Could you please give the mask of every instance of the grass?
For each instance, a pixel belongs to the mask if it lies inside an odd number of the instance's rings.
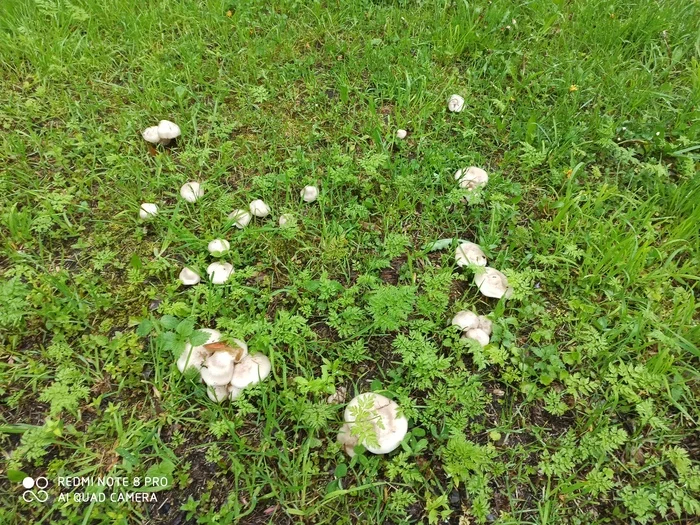
[[[700,42],[696,1],[419,2],[169,1],[5,0],[0,7],[0,232],[0,385],[1,523],[460,523],[536,524],[693,523],[700,514],[698,403],[700,223]],[[200,384],[178,373],[166,315],[243,339],[272,360],[272,377],[233,403],[213,404]],[[387,456],[345,455],[336,440],[344,408],[324,401],[340,385],[353,394],[375,390],[398,401],[411,424],[402,448]],[[107,476],[167,478],[156,503],[72,501],[103,489],[57,487],[58,476]],[[486,299],[472,283],[472,270],[456,268],[453,247],[430,251],[435,240],[475,240],[515,287],[511,300]],[[184,264],[205,272],[208,241],[227,237],[236,273],[228,285],[181,288],[176,277]],[[483,348],[460,338],[448,321],[466,307],[494,320],[492,343]],[[178,122],[184,133],[173,148],[150,150],[139,132],[163,117]],[[257,197],[271,205],[272,216],[238,231],[225,218]],[[456,187],[453,172],[467,165],[483,166],[491,174],[487,188],[473,195]],[[19,482],[24,474],[49,478],[48,502],[24,502]],[[202,181],[206,197],[192,206],[178,198],[178,189],[189,180]],[[140,202],[158,202],[162,213],[148,224],[137,220]],[[303,204],[298,191],[311,182],[322,188],[317,204]],[[447,113],[445,100],[454,92],[467,99],[463,113]],[[277,216],[293,213],[297,226],[280,230]],[[405,142],[394,139],[397,127],[409,130]]]

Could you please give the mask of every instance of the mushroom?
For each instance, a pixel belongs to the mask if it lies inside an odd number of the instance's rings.
[[[337,404],[344,403],[346,399],[347,393],[347,389],[343,386],[339,386],[335,391],[335,392],[327,397],[327,404]]]
[[[186,267],[181,270],[178,278],[182,283],[183,285],[190,286],[198,284],[201,280],[201,277],[194,271]]]
[[[234,373],[234,357],[230,352],[222,351],[214,351],[205,359],[200,370],[202,379],[208,386],[222,386],[226,387],[229,384]]]
[[[464,98],[456,94],[452,94],[448,100],[448,107],[449,111],[458,113],[462,111],[464,104]]]
[[[228,217],[229,220],[235,221],[234,223],[237,228],[242,229],[246,227],[250,222],[253,216],[248,211],[240,209],[235,209]]]
[[[142,133],[142,137],[148,142],[154,144],[160,144],[161,140],[158,131],[158,126],[152,126],[145,129]]]
[[[490,336],[492,332],[492,321],[490,320],[486,317],[482,315],[480,315],[479,317],[478,315],[479,324],[478,328],[485,332],[486,334]]]
[[[219,262],[215,262],[210,264],[207,268],[207,274],[210,280],[214,284],[223,284],[229,279],[230,275],[234,272],[232,264]]]
[[[316,186],[312,186],[308,185],[309,186],[305,186],[301,192],[301,196],[305,202],[310,203],[314,202],[318,198],[319,190]]]
[[[243,390],[244,389],[236,388],[229,384],[227,388],[229,397],[229,399],[233,401],[239,397]]]
[[[458,326],[460,330],[464,331],[479,327],[479,317],[474,313],[470,311],[460,311],[452,318],[451,325]]]
[[[177,361],[177,366],[181,373],[184,373],[187,368],[193,367],[200,370],[204,361],[208,357],[209,352],[205,347],[205,345],[217,342],[221,339],[221,333],[217,330],[205,328],[198,330],[210,335],[207,340],[203,345],[194,347],[188,342]]]
[[[499,271],[492,268],[486,267],[483,271],[477,272],[474,277],[474,282],[478,287],[482,294],[488,297],[501,299],[503,297],[509,298],[512,295],[513,289],[509,287],[507,277]]]
[[[254,216],[262,218],[267,216],[270,212],[270,208],[263,200],[258,199],[251,202],[249,206],[250,212]]]
[[[207,394],[210,399],[214,402],[218,403],[222,403],[229,395],[228,385],[219,385],[215,386],[207,386]]]
[[[226,253],[230,248],[230,244],[227,240],[223,239],[216,239],[209,242],[207,247],[210,254],[215,257],[220,257]]]
[[[398,129],[396,133],[396,137],[401,140],[405,139],[407,136],[407,131],[403,129]]]
[[[373,429],[376,437],[376,443],[368,443],[365,439],[360,443],[370,452],[376,454],[386,454],[396,449],[406,435],[408,428],[408,421],[403,415],[399,415],[399,406],[393,401],[381,395],[374,393],[364,393],[353,398],[347,406],[344,415],[345,424],[341,429],[338,440],[345,445],[346,452],[353,441],[352,429],[356,425],[369,423]],[[360,421],[356,420],[358,415],[367,416],[368,420]],[[368,413],[364,413],[368,404],[370,405]]]
[[[142,203],[140,207],[139,214],[140,219],[144,220],[148,220],[153,218],[157,215],[159,210],[157,205],[153,203]]]
[[[487,262],[486,256],[479,245],[471,242],[463,242],[456,248],[455,256],[457,265],[461,267],[469,265],[486,266]]]
[[[161,120],[157,127],[157,132],[160,139],[160,143],[164,145],[168,145],[172,140],[180,136],[181,132],[180,127],[176,124],[170,121],[166,120]]]
[[[296,222],[294,216],[291,214],[282,214],[279,218],[279,225],[281,228],[293,226]]]
[[[203,190],[198,182],[191,181],[183,185],[180,190],[180,194],[183,199],[190,203],[194,203],[205,194]]]
[[[488,181],[488,175],[486,171],[480,168],[473,166],[457,170],[454,177],[458,182],[460,187],[472,191],[486,185]]]
[[[489,345],[490,339],[489,335],[483,330],[479,328],[473,328],[466,331],[462,337],[474,340],[478,342],[483,346]]]
[[[341,428],[337,437],[337,441],[342,444],[346,453],[352,458],[355,454],[354,447],[358,445],[359,440],[358,436],[352,434],[352,428],[350,424],[346,423],[341,426]]]
[[[235,367],[230,383],[231,386],[238,389],[243,389],[248,386],[256,384],[266,378],[271,371],[271,362],[265,355],[258,353],[246,355]]]

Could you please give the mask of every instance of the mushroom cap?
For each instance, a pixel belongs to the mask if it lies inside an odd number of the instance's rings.
[[[250,213],[255,216],[262,218],[267,216],[270,212],[270,208],[263,200],[257,199],[252,201],[249,205]]]
[[[479,327],[479,317],[474,313],[470,311],[459,311],[453,318],[451,322],[452,325],[457,326],[463,331]]]
[[[458,182],[460,187],[472,191],[487,184],[488,180],[488,175],[486,171],[480,168],[471,165],[471,167],[460,169],[455,172],[455,178]]]
[[[471,242],[463,242],[456,248],[455,256],[457,265],[461,267],[469,265],[486,266],[487,262],[486,256],[480,246]]]
[[[161,141],[160,136],[158,132],[158,126],[152,126],[145,129],[142,133],[142,137],[148,142],[154,144],[159,144]]]
[[[448,107],[449,111],[454,112],[461,112],[464,106],[464,98],[456,94],[452,94],[448,100]]]
[[[338,386],[334,393],[328,396],[326,400],[328,404],[337,404],[344,403],[346,399],[347,393],[347,389],[343,386]]]
[[[181,133],[180,127],[176,124],[170,121],[166,120],[161,120],[157,127],[157,131],[160,139],[165,139],[170,140],[178,137]]]
[[[489,335],[483,330],[479,328],[473,328],[466,331],[463,335],[463,337],[468,338],[474,340],[478,342],[483,346],[488,345],[490,340]]]
[[[243,390],[244,389],[236,388],[229,384],[227,388],[229,397],[229,399],[233,401],[239,397]]]
[[[216,257],[220,257],[226,252],[230,249],[230,244],[227,240],[223,239],[214,239],[208,243],[208,250],[211,255]]]
[[[305,186],[301,192],[301,196],[305,202],[310,203],[314,202],[318,197],[319,193],[319,189],[315,186],[307,185],[309,186]]]
[[[290,226],[295,223],[294,222],[294,216],[291,214],[282,214],[279,218],[279,226],[282,227]]]
[[[207,386],[207,394],[211,401],[218,403],[221,403],[229,397],[228,385],[219,385],[215,386]]]
[[[198,284],[201,280],[201,278],[196,272],[186,267],[181,270],[178,278],[182,283],[183,285],[190,286]]]
[[[488,335],[490,336],[492,332],[492,321],[487,318],[487,317],[481,315],[478,317],[479,323],[478,328],[483,331]]]
[[[191,181],[186,183],[181,187],[180,192],[181,197],[185,200],[190,203],[194,203],[205,194],[199,182]]]
[[[220,341],[221,333],[214,329],[204,328],[206,329],[199,329],[199,331],[209,334],[209,337],[206,342],[202,345],[194,347],[188,342],[177,361],[177,366],[181,373],[184,373],[186,368],[194,367],[200,370],[205,359],[208,357],[209,353],[204,345]]]
[[[230,214],[227,219],[235,221],[234,223],[237,228],[242,229],[246,227],[250,222],[253,216],[248,211],[240,209],[236,209]]]
[[[477,272],[474,277],[474,281],[482,294],[488,297],[500,299],[505,296],[507,298],[511,296],[513,290],[509,287],[507,278],[504,274],[497,270],[492,268],[486,267],[483,272]]]
[[[140,207],[139,214],[140,219],[144,220],[148,220],[155,217],[158,213],[159,210],[157,205],[153,203],[142,203]]]
[[[401,140],[405,139],[407,135],[407,131],[403,129],[398,129],[396,133],[396,137]]]
[[[206,358],[200,371],[203,381],[210,386],[215,386],[228,385],[234,372],[234,356],[228,352],[217,351],[212,353]]]
[[[234,271],[232,263],[215,262],[210,264],[207,268],[207,274],[210,280],[214,284],[222,284],[226,282]]]
[[[346,423],[342,425],[337,437],[337,441],[343,445],[345,451],[351,458],[355,456],[354,448],[359,442],[358,436],[352,434],[352,429],[350,424]]]
[[[362,442],[367,450],[375,454],[386,454],[396,449],[406,435],[408,428],[408,420],[403,416],[398,415],[399,407],[397,403],[379,394],[369,392],[359,395],[352,399],[346,408],[344,415],[344,421],[352,427],[357,417],[352,413],[354,408],[358,407],[360,401],[368,398],[373,402],[371,421],[379,446],[372,446]]]
[[[259,353],[249,354],[240,361],[235,367],[234,373],[230,381],[231,386],[241,389],[245,388],[250,385],[253,385],[265,379],[269,374],[271,370],[271,363],[267,356]]]

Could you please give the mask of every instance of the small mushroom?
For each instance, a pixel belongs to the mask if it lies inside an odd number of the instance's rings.
[[[233,401],[239,397],[243,390],[244,389],[236,388],[229,384],[227,388],[229,396],[229,399]]]
[[[309,186],[305,186],[301,192],[301,196],[306,203],[311,203],[317,200],[319,194],[319,190],[316,186],[312,186],[308,185]]]
[[[345,402],[347,394],[347,389],[343,386],[339,386],[335,392],[327,397],[327,404],[340,404]]]
[[[235,209],[228,217],[229,220],[235,221],[234,223],[237,228],[242,229],[246,227],[250,222],[253,216],[248,211],[240,209]]]
[[[270,208],[263,200],[258,199],[251,202],[249,206],[250,212],[254,216],[262,218],[267,216],[270,212]]]
[[[407,131],[403,129],[398,129],[396,133],[396,137],[401,140],[405,139],[407,136]]]
[[[201,278],[196,272],[186,267],[181,270],[178,278],[183,283],[181,284],[188,286],[192,286],[198,284],[201,280]]]
[[[159,209],[157,205],[153,203],[142,203],[140,207],[139,214],[140,219],[144,220],[148,220],[154,218],[158,213]]]
[[[207,248],[210,254],[215,257],[220,257],[226,253],[230,248],[230,244],[227,240],[223,239],[214,239],[208,243],[208,247]]]
[[[248,386],[256,384],[266,378],[269,374],[271,370],[271,362],[265,355],[258,353],[253,354],[249,354],[245,357],[236,365],[230,382],[231,386],[242,390]]]
[[[210,264],[207,268],[207,274],[210,280],[214,284],[223,284],[229,279],[230,275],[234,272],[232,264],[219,262],[215,262]]]
[[[194,203],[205,194],[201,187],[200,183],[192,181],[183,185],[180,190],[180,194],[182,198],[186,201],[190,203]]]
[[[513,289],[509,287],[507,278],[504,274],[497,270],[492,268],[486,267],[483,271],[477,272],[474,277],[474,281],[483,295],[492,298],[500,298],[504,297],[508,298],[512,295]]]
[[[280,228],[291,227],[297,222],[292,214],[282,214],[279,218],[279,224]]]
[[[357,421],[358,410],[362,402],[363,408],[369,402],[371,406],[368,416],[374,431],[378,445],[364,441],[360,443],[370,452],[376,454],[386,454],[396,449],[406,435],[408,428],[408,421],[403,415],[399,415],[399,407],[397,403],[381,395],[374,393],[364,393],[353,398],[347,406],[344,415],[345,422],[348,426],[341,428],[341,433],[338,437],[339,442],[344,443],[347,451],[348,443],[352,443],[352,428]],[[346,435],[349,427],[350,438]]]
[[[464,98],[456,94],[452,94],[448,100],[448,107],[449,111],[458,113],[461,112],[464,106]]]
[[[473,328],[468,330],[464,333],[463,337],[474,340],[478,342],[483,346],[489,345],[490,339],[489,335],[483,330],[479,328]]]
[[[492,321],[487,318],[487,317],[481,315],[478,317],[479,323],[479,324],[478,328],[485,332],[486,334],[490,336],[492,332]]]
[[[337,437],[337,441],[342,444],[344,449],[348,456],[352,458],[355,454],[354,447],[358,445],[359,441],[358,436],[352,434],[352,428],[350,424],[346,423],[341,426],[341,428]]]
[[[455,172],[455,178],[458,182],[460,187],[472,191],[486,185],[488,181],[488,175],[486,171],[477,167],[471,166],[471,167],[460,169]]]
[[[229,394],[228,385],[219,385],[215,386],[207,386],[207,394],[211,401],[218,403],[221,403],[228,398]]]
[[[216,351],[210,354],[205,360],[200,370],[203,381],[210,386],[222,386],[226,387],[229,384],[234,373],[234,357],[230,352]]]
[[[205,345],[217,342],[221,339],[221,334],[218,330],[204,328],[206,329],[200,329],[199,331],[209,334],[207,341],[202,345],[194,347],[188,342],[177,361],[177,366],[181,373],[184,373],[187,368],[193,367],[200,370],[204,361],[208,356],[210,352],[205,347]]]
[[[160,144],[161,140],[158,131],[158,126],[152,126],[145,129],[142,133],[142,137],[148,142],[154,144]]]
[[[479,317],[474,313],[470,311],[460,311],[452,318],[451,324],[460,328],[460,330],[465,331],[470,329],[479,327]]]
[[[180,136],[181,132],[180,127],[176,124],[170,121],[166,120],[161,120],[158,125],[157,128],[158,135],[160,139],[160,143],[164,145],[168,145],[172,140]]]
[[[461,267],[469,265],[486,266],[487,262],[486,256],[480,246],[471,242],[463,242],[456,248],[455,256],[457,265]]]

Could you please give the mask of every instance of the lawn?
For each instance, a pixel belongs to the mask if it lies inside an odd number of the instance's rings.
[[[697,523],[700,518],[700,304],[700,3],[691,0],[467,1],[126,0],[2,0],[0,12],[0,523],[5,524],[526,524],[626,524]],[[195,371],[181,374],[175,363],[189,340],[200,345],[203,328],[220,330],[224,347],[238,338],[271,363],[270,376],[231,401],[213,402]],[[397,449],[381,456],[366,450],[374,437],[365,424],[351,458],[337,440],[348,400],[371,391],[396,401],[409,429]],[[455,250],[462,240],[479,244],[490,266],[504,273],[513,292],[500,299],[485,297],[474,281],[485,269],[456,263]],[[493,322],[488,345],[463,337],[451,318],[466,309]],[[231,242],[221,259],[236,270],[225,284],[210,283],[208,242],[218,238]],[[169,145],[149,145],[140,134],[164,118],[179,124],[182,135]],[[272,211],[239,230],[227,216],[258,198]],[[469,165],[486,169],[489,183],[474,190],[460,187],[453,175]],[[187,181],[200,182],[205,195],[192,204],[179,195]],[[203,276],[200,284],[184,287],[177,278],[184,266]],[[306,184],[320,188],[318,200],[306,204],[299,195]],[[462,112],[449,112],[446,101],[454,93],[466,99]],[[158,215],[139,219],[140,203],[157,203]],[[37,480],[29,491],[21,483],[26,476]]]

